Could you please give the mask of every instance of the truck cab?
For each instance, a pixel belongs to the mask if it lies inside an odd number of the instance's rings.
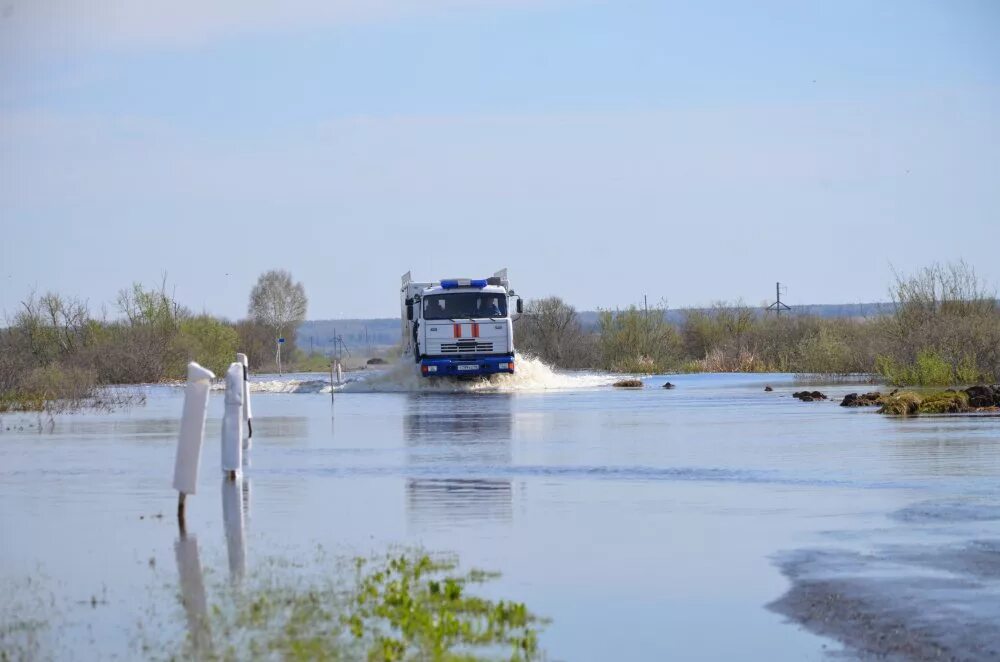
[[[520,314],[523,305],[520,298],[509,287],[505,269],[488,278],[480,279],[454,278],[422,283],[413,282],[409,273],[403,276],[401,292],[402,316],[402,343],[405,355],[412,356],[424,377],[485,375],[514,372],[513,314]]]

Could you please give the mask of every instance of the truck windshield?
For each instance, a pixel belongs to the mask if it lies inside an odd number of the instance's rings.
[[[493,317],[506,317],[507,313],[506,295],[494,293],[481,293],[467,292],[459,293],[429,295],[424,297],[424,319],[431,320],[480,318]]]

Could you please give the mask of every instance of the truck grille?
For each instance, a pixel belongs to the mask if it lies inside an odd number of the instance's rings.
[[[466,341],[460,341],[449,343],[441,343],[441,354],[448,354],[488,353],[493,351],[493,343],[471,340]]]

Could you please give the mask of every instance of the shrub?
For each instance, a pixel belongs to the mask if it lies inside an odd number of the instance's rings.
[[[957,384],[973,384],[984,379],[989,379],[990,375],[983,375],[970,357],[963,358],[955,366],[931,350],[919,352],[913,365],[905,365],[889,357],[879,356],[876,362],[876,372],[888,383],[896,385],[941,386]]]
[[[240,337],[232,326],[218,319],[205,315],[201,315],[180,321],[176,343],[181,348],[179,354],[185,358],[177,365],[171,366],[169,370],[173,377],[180,378],[184,376],[186,362],[193,360],[212,371],[218,376],[222,376],[235,359]]]
[[[879,356],[876,362],[876,368],[878,372],[888,383],[896,385],[918,385],[922,386],[939,385],[948,385],[953,383],[953,373],[951,365],[934,352],[930,351],[923,351],[918,354],[915,361],[912,365],[905,365],[889,357]]]
[[[840,374],[852,371],[855,366],[852,364],[851,349],[845,341],[828,326],[822,326],[816,334],[808,336],[799,341],[796,347],[796,361],[798,365],[806,368],[809,372],[827,374]]]
[[[893,363],[882,362],[882,367],[894,368],[893,374],[908,383],[929,383],[972,382],[986,378],[1000,378],[1000,311],[997,307],[996,294],[981,282],[973,269],[963,262],[946,265],[934,265],[907,277],[897,275],[892,297],[895,305],[894,313],[884,330],[886,339],[884,356]],[[935,365],[926,364],[928,356],[933,356]],[[947,364],[948,377],[945,381],[943,364]]]
[[[556,296],[543,299],[528,301],[523,315],[514,323],[515,345],[520,353],[537,357],[553,366],[569,369],[595,367],[598,357],[598,348],[593,335],[585,332],[574,308]]]
[[[678,363],[682,354],[681,339],[677,329],[665,319],[665,310],[661,308],[644,311],[633,306],[623,311],[601,311],[599,315],[601,355],[604,367],[617,371],[644,373],[665,372]]]
[[[251,320],[242,320],[233,325],[238,335],[238,344],[240,351],[247,354],[250,365],[253,370],[262,371],[276,370],[276,340],[271,330],[265,326]],[[287,335],[283,354],[290,357],[296,352],[295,333]]]

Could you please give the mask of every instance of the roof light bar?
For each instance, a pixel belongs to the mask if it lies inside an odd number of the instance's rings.
[[[441,279],[440,284],[443,289],[451,289],[464,287],[483,288],[488,284],[487,279]]]

